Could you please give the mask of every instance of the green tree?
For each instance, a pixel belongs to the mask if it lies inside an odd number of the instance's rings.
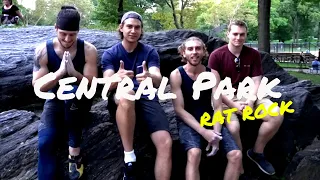
[[[71,5],[75,6],[78,10],[80,14],[81,18],[80,24],[82,27],[87,26],[91,23],[91,18],[90,14],[92,13],[93,9],[93,5],[91,1],[92,0],[83,0],[79,1],[75,0],[36,0],[36,5],[35,10],[32,10],[28,9],[27,12],[29,24],[36,25],[53,25],[56,21],[56,17],[61,8],[62,5]]]
[[[319,21],[320,13],[320,8],[319,1],[309,0],[283,0],[280,5],[278,11],[280,15],[287,18],[288,20],[288,25],[291,29],[290,33],[292,36],[293,41],[296,42],[301,38],[307,38],[305,37],[316,35],[314,26],[315,27],[316,27]]]

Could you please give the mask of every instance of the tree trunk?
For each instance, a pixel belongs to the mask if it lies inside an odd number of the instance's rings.
[[[188,0],[181,0],[181,4],[180,19],[180,27],[183,28],[184,28],[184,19],[183,21],[184,15],[184,10],[188,2]]]
[[[123,14],[123,0],[119,0],[118,13],[118,24],[120,24],[121,23],[121,19]]]
[[[270,53],[270,16],[271,0],[259,0],[258,3],[258,24],[259,28],[258,35],[258,48],[260,51],[264,51]]]
[[[173,0],[170,0],[170,3],[166,0],[167,5],[172,9],[172,12],[174,23],[177,29],[181,29],[181,26],[179,25],[175,10],[175,6],[174,5]]]
[[[180,27],[183,28],[184,28],[183,14],[184,10],[182,9],[181,8],[180,15]]]

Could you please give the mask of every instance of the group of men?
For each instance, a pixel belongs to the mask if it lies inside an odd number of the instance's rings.
[[[185,173],[186,179],[200,179],[199,166],[203,150],[209,151],[207,156],[214,156],[221,147],[228,161],[225,171],[224,180],[238,179],[245,171],[242,165],[242,148],[240,136],[240,124],[236,114],[241,115],[243,109],[247,106],[253,108],[263,103],[267,109],[273,103],[267,98],[255,101],[243,99],[229,99],[223,95],[217,99],[212,98],[217,87],[201,92],[200,98],[196,100],[192,98],[193,90],[193,84],[201,72],[212,72],[218,81],[230,76],[234,89],[247,76],[252,77],[255,87],[252,95],[256,95],[262,76],[261,58],[257,51],[244,45],[247,34],[247,25],[241,21],[232,21],[228,27],[227,36],[229,40],[229,44],[215,50],[209,55],[202,40],[196,37],[190,37],[179,46],[178,50],[185,64],[171,72],[170,79],[171,92],[176,94],[176,98],[172,100],[178,125],[180,140],[187,154],[187,163]],[[56,78],[41,87],[41,91],[57,92],[59,80],[65,77],[76,77],[78,81],[72,84],[74,93],[82,78],[86,77],[91,82],[92,78],[98,76],[97,57],[97,49],[90,43],[77,38],[79,28],[80,16],[76,8],[69,6],[63,6],[58,14],[55,26],[57,37],[42,44],[35,51],[33,78],[33,85],[42,77],[50,72],[55,74]],[[114,114],[124,150],[124,180],[135,179],[137,171],[137,159],[134,151],[133,144],[135,126],[138,121],[145,124],[157,151],[154,172],[156,180],[170,180],[172,165],[172,140],[166,115],[160,104],[157,96],[150,101],[147,95],[142,95],[139,100],[132,101],[125,98],[115,96],[118,82],[114,82],[110,85],[108,97],[108,108],[110,113]],[[56,153],[57,145],[61,138],[62,132],[67,132],[69,149],[69,179],[77,179],[83,176],[84,169],[82,155],[80,149],[82,128],[85,121],[84,114],[90,110],[91,100],[84,99],[59,100],[55,98],[46,100],[39,127],[39,150],[38,173],[39,179],[56,179]],[[104,77],[125,78],[130,77],[134,84],[134,88],[126,93],[134,94],[142,81],[151,77],[154,87],[159,87],[162,77],[160,70],[160,58],[155,48],[139,41],[143,35],[143,23],[141,15],[130,10],[123,15],[118,30],[121,40],[103,53],[101,60],[101,66]],[[261,124],[255,145],[245,153],[265,173],[269,175],[275,174],[274,168],[264,157],[263,151],[266,145],[278,130],[283,120],[283,116],[266,116]],[[238,110],[231,118],[231,122],[223,124],[218,123],[211,127],[202,127],[199,122],[201,115],[205,112],[212,114],[227,108],[237,108]],[[209,57],[208,67],[204,66],[202,60]]]

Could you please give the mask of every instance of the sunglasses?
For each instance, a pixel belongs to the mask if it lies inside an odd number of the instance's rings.
[[[234,61],[236,64],[236,69],[239,74],[240,71],[240,59],[239,58],[235,58]]]

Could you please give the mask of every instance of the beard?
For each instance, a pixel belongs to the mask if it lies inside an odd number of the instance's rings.
[[[59,43],[60,43],[60,44],[64,49],[68,49],[72,47],[75,41],[68,47],[65,47],[62,43],[59,38],[57,38]]]
[[[199,66],[197,65],[201,64],[201,60],[197,62],[193,62],[193,61],[188,59],[187,61],[190,65],[195,66]]]

